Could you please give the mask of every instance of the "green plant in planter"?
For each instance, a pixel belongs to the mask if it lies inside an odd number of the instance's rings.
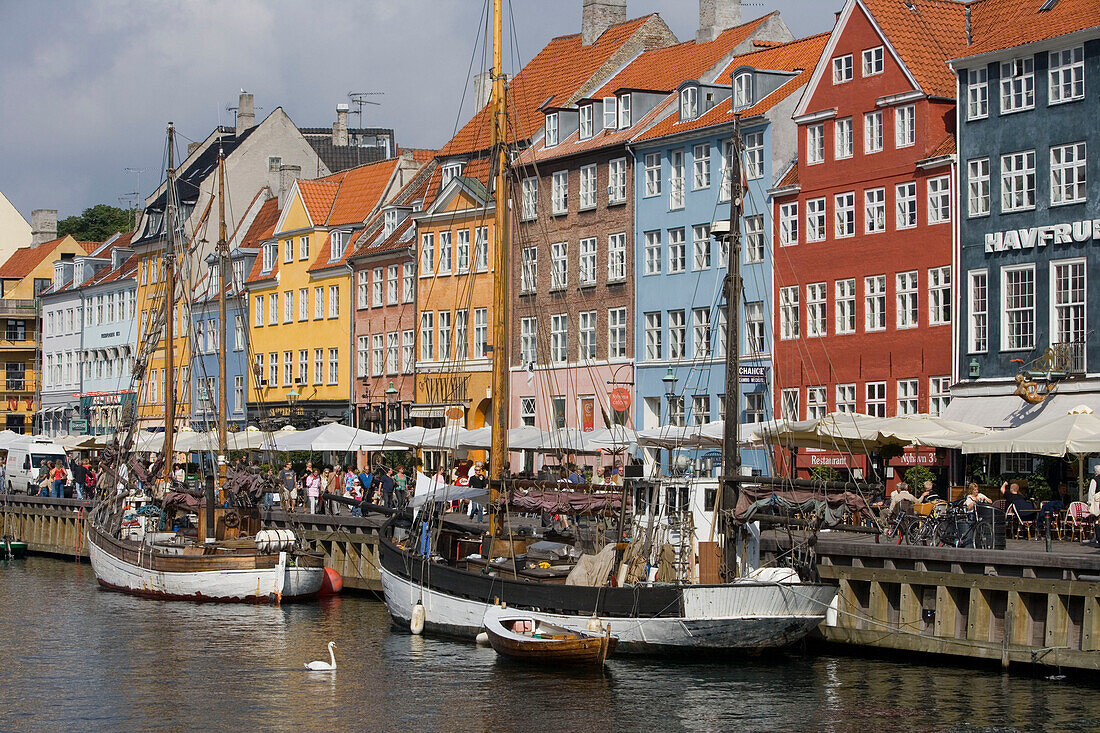
[[[935,481],[935,476],[930,469],[922,465],[916,465],[905,471],[904,479],[913,493],[919,495],[923,490],[924,483],[927,481]]]
[[[828,466],[816,466],[811,469],[810,474],[812,480],[829,482],[838,481],[841,479],[839,472],[834,467]]]

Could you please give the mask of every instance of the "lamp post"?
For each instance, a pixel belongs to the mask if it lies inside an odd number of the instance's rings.
[[[395,406],[398,400],[399,392],[394,385],[393,380],[390,380],[388,388],[384,391],[387,408],[386,432],[394,430],[395,418]]]
[[[301,395],[294,386],[290,390],[286,395],[286,400],[289,407],[288,422],[293,425],[293,410],[298,402]]]
[[[667,404],[668,414],[668,424],[672,426],[672,406],[675,396],[675,386],[678,380],[670,365],[661,380],[664,386],[665,396]],[[668,450],[668,472],[671,477],[672,471],[672,458],[673,452],[671,446]]]

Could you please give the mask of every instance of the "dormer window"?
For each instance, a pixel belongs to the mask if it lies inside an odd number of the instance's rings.
[[[698,113],[698,87],[691,86],[683,89],[680,94],[680,117],[681,121],[691,120],[697,117]]]
[[[211,283],[209,290],[212,296],[217,294],[220,281],[220,270],[219,263],[216,261],[209,264],[208,268],[210,284]]]
[[[545,122],[545,145],[548,147],[556,146],[559,142],[558,135],[558,113],[554,112],[546,115]]]
[[[384,219],[384,236],[389,237],[396,228],[399,222],[399,213],[396,209],[385,210]]]
[[[236,290],[240,290],[243,286],[245,275],[245,268],[246,262],[242,259],[238,259],[233,261],[232,267],[233,271],[233,285]]]
[[[55,266],[53,282],[53,286],[55,290],[59,288],[63,285],[64,270],[62,265],[59,261]]]
[[[744,72],[737,75],[734,80],[734,105],[735,109],[740,109],[748,106],[752,104],[752,74],[749,72]]]
[[[594,105],[588,104],[579,108],[579,135],[580,139],[585,140],[594,136]]]
[[[617,99],[613,96],[603,98],[603,115],[604,119],[603,124],[604,129],[614,129],[617,125]]]
[[[449,163],[442,166],[442,186],[446,186],[452,179],[461,175],[463,167],[463,163]]]
[[[618,105],[619,109],[618,114],[619,121],[618,128],[623,129],[631,127],[631,98],[629,93],[618,96]]]
[[[277,258],[278,249],[278,245],[277,241],[271,241],[263,244],[262,255],[262,273],[269,273],[272,271]]]
[[[334,261],[340,259],[343,255],[345,249],[349,238],[349,232],[343,231],[333,231],[331,234],[330,260]]]

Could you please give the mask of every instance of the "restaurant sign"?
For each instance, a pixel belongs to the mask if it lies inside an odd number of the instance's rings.
[[[946,465],[946,461],[935,448],[927,447],[917,447],[909,446],[904,449],[903,455],[894,458],[889,461],[889,466],[900,467],[911,467],[917,465],[931,467],[942,466]]]
[[[768,384],[768,379],[769,367],[765,366],[738,365],[739,382],[747,384]]]
[[[1100,219],[1096,219],[1034,227],[1027,227],[999,232],[985,233],[985,252],[988,253],[1044,247],[1049,244],[1058,245],[1076,243],[1083,243],[1089,240],[1100,240]]]
[[[811,468],[826,467],[842,469],[865,468],[865,456],[840,453],[829,451],[820,452],[798,452],[796,459],[796,466],[800,468]]]

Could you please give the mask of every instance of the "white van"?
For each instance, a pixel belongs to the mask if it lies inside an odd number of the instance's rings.
[[[63,447],[46,438],[28,438],[8,446],[5,468],[5,490],[9,493],[28,493],[28,485],[34,482],[40,474],[41,468],[47,461],[62,462],[63,466],[68,467],[68,459]]]

